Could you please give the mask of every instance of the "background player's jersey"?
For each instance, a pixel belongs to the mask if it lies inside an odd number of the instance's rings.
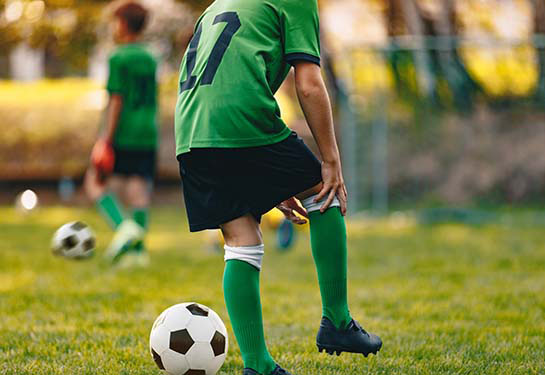
[[[157,95],[156,72],[157,64],[155,58],[142,46],[138,44],[127,44],[121,46],[110,55],[109,64],[110,69],[107,90],[112,94],[120,94],[123,98],[123,104],[121,113],[114,137],[114,146],[122,149],[141,150],[156,149],[158,134],[156,119],[157,111]]]
[[[194,35],[181,65],[179,95],[175,115],[177,154],[187,153],[192,148],[236,148],[260,146],[280,142],[291,133],[280,117],[280,111],[274,95],[286,77],[293,62],[300,59],[320,64],[319,20],[317,0],[216,0],[204,13],[197,22]]]

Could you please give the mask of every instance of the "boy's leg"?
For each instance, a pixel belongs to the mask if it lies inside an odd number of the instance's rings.
[[[99,211],[106,220],[115,231],[124,220],[124,215],[120,204],[115,195],[115,194],[109,192],[104,194],[96,200],[96,205]]]
[[[106,259],[114,263],[118,262],[125,254],[141,241],[145,233],[144,228],[131,217],[125,217],[118,226],[115,234],[105,253]],[[112,190],[124,192],[125,200],[129,206],[134,207],[147,208],[149,203],[149,192],[145,178],[138,177],[127,177],[113,176],[110,180],[110,185]],[[139,216],[147,221],[147,213]]]
[[[247,215],[220,226],[225,239],[226,261],[223,284],[225,301],[234,332],[238,342],[244,362],[245,368],[255,371],[259,374],[268,375],[274,372],[277,365],[269,353],[265,342],[261,307],[259,278],[263,253],[263,244],[259,225],[253,216]]]
[[[309,215],[311,240],[311,247],[317,271],[322,303],[323,316],[328,318],[338,329],[345,329],[352,319],[349,312],[347,296],[347,240],[345,222],[338,206],[338,201],[322,214],[319,210],[320,204],[313,202],[315,195],[321,189],[317,188],[298,196]]]
[[[99,182],[96,171],[91,167],[86,173],[84,183],[85,190],[90,199],[94,201],[98,210],[109,224],[114,230],[121,224],[124,219],[123,211],[121,205],[114,194],[107,190],[106,185]],[[112,182],[115,186],[115,181],[109,181],[110,183]]]
[[[137,176],[133,176],[128,179],[126,191],[127,193],[127,198],[133,210],[133,219],[143,230],[144,236],[147,231],[149,224],[149,207],[151,199],[151,183],[145,178]],[[134,244],[133,250],[139,253],[145,252],[144,237],[142,239]]]
[[[321,187],[320,185],[309,191],[298,196],[307,212],[309,217],[311,236],[311,246],[317,270],[323,309],[323,317],[317,339],[318,350],[326,350],[329,354],[347,352],[360,353],[366,356],[370,353],[377,353],[383,344],[378,336],[367,333],[350,315],[347,298],[347,241],[345,221],[340,209],[340,203],[336,197],[326,212],[321,213],[320,209],[325,200],[318,202],[314,201]]]
[[[147,233],[148,228],[149,216],[149,208],[133,208],[133,220],[144,229],[144,233]],[[145,253],[145,245],[144,243],[145,237],[140,240],[132,247],[135,252],[140,254]]]

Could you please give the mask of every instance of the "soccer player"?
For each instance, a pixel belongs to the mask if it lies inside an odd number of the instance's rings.
[[[245,365],[244,375],[274,375],[289,374],[276,363],[269,353],[264,338],[260,296],[259,277],[264,249],[259,223],[262,215],[276,206],[291,220],[298,224],[306,222],[296,212],[309,219],[312,251],[317,269],[323,308],[323,317],[317,337],[317,347],[331,354],[345,352],[367,354],[378,352],[382,345],[380,338],[365,331],[350,315],[347,299],[347,248],[344,216],[346,212],[346,192],[334,131],[331,107],[320,68],[319,18],[317,0],[217,0],[198,19],[193,36],[181,66],[179,93],[175,117],[177,152],[187,212],[191,231],[221,228],[225,241],[224,295],[228,312]],[[319,162],[300,139],[283,122],[274,95],[291,68],[295,68],[296,89],[301,106],[320,151],[323,162]],[[302,202],[302,208],[294,197]]]
[[[148,211],[155,168],[158,133],[156,118],[157,107],[156,60],[139,41],[148,17],[148,11],[137,1],[123,1],[115,5],[113,16],[115,39],[119,46],[109,57],[109,74],[107,89],[110,95],[106,125],[93,150],[91,158],[92,164],[86,175],[85,185],[89,196],[96,201],[97,207],[116,231],[115,235],[106,252],[106,258],[116,263],[124,254],[130,254],[137,264],[145,265],[147,261],[144,244],[144,235],[148,227],[149,219]],[[114,192],[122,193],[132,212],[131,216],[126,216]]]

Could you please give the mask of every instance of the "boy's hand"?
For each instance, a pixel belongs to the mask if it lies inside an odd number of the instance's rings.
[[[100,138],[95,144],[92,151],[91,156],[91,162],[92,164],[100,174],[107,175],[111,174],[113,172],[115,157],[113,149],[110,143]]]
[[[299,213],[301,215],[306,218],[308,218],[308,215],[305,209],[298,204],[294,197],[283,202],[279,205],[277,207],[284,215],[287,219],[296,224],[301,225],[306,224],[308,221],[296,215],[295,212]]]
[[[327,210],[336,196],[339,200],[341,208],[341,212],[343,216],[346,215],[347,207],[347,192],[342,173],[341,165],[340,162],[322,162],[322,173],[323,185],[322,189],[317,196],[314,201],[319,202],[327,196],[327,199],[322,206],[320,210],[323,214]]]

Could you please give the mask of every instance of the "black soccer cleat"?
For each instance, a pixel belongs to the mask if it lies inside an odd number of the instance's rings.
[[[346,329],[342,330],[337,329],[328,318],[323,317],[317,337],[317,344],[319,352],[325,351],[330,355],[336,354],[338,356],[343,352],[363,354],[366,358],[371,353],[376,355],[382,346],[382,341],[378,336],[366,332],[357,321],[352,320]]]
[[[270,375],[293,375],[291,374],[282,368],[278,365],[276,365],[276,367]],[[244,370],[243,375],[260,375],[259,373],[252,369],[247,368],[245,369]]]

